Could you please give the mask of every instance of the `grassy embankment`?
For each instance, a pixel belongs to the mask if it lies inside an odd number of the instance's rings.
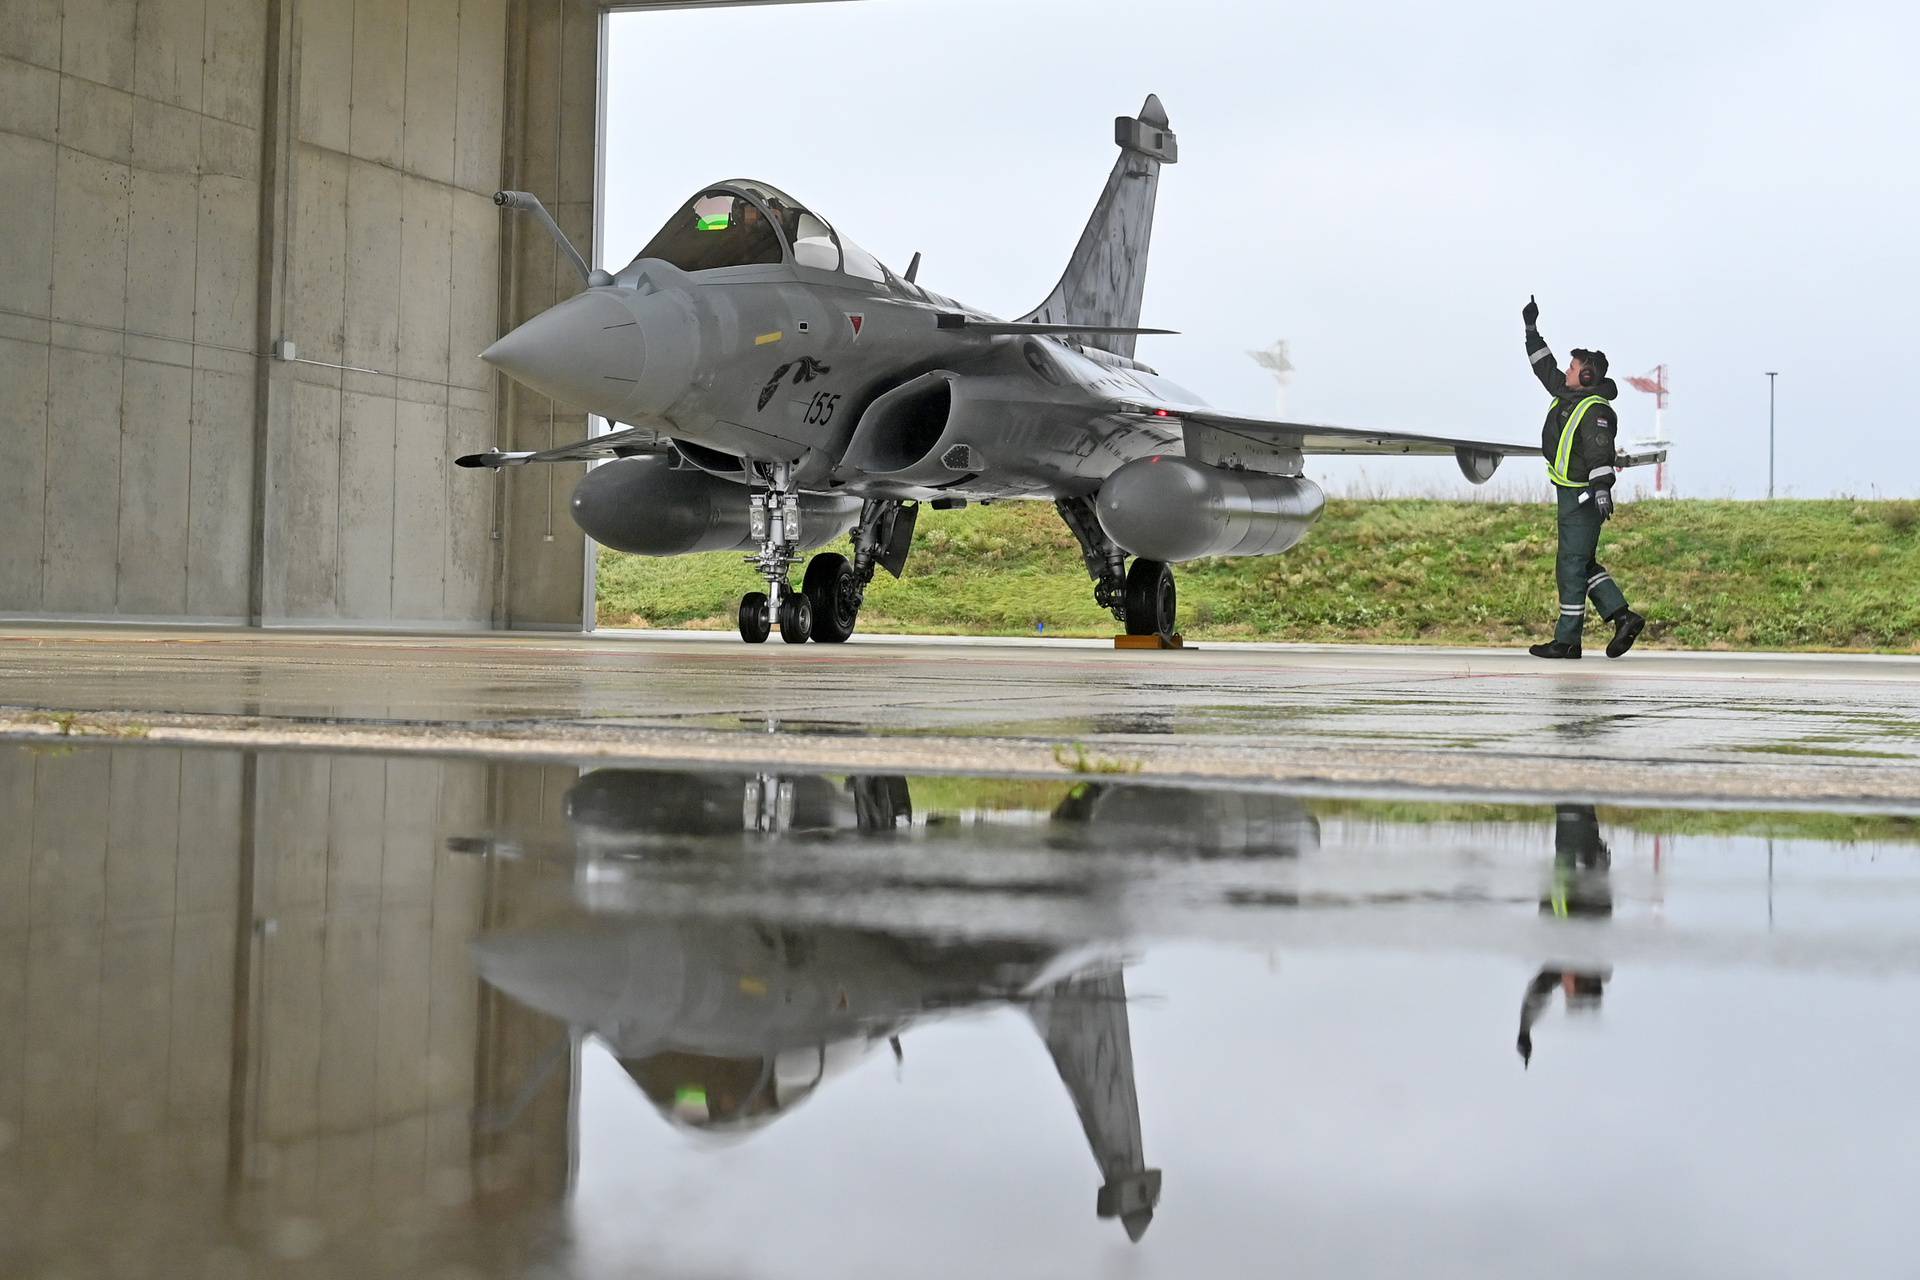
[[[1182,629],[1190,639],[1516,645],[1544,638],[1553,619],[1553,518],[1544,504],[1410,500],[1335,500],[1305,542],[1284,556],[1196,562],[1179,568]],[[1667,648],[1920,651],[1920,501],[1827,500],[1762,503],[1686,500],[1627,504],[1608,527],[1601,554],[1651,621],[1644,643]],[[860,620],[863,632],[1111,635],[1115,625],[1095,604],[1075,544],[1049,503],[1010,503],[955,512],[923,510],[906,578],[877,577]],[[753,586],[750,572],[731,554],[652,560],[602,551],[599,572],[600,625],[732,629],[738,596]]]

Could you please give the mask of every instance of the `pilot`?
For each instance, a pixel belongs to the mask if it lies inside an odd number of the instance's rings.
[[[1559,617],[1553,641],[1531,646],[1530,654],[1545,659],[1580,659],[1587,598],[1615,630],[1605,649],[1609,658],[1624,656],[1644,629],[1646,619],[1631,609],[1620,587],[1596,557],[1601,527],[1614,510],[1616,412],[1612,403],[1618,387],[1607,375],[1608,362],[1604,352],[1574,349],[1564,375],[1556,366],[1552,352],[1536,330],[1539,309],[1532,297],[1522,310],[1529,362],[1552,399],[1543,426],[1542,449],[1558,498],[1558,540],[1557,569]]]
[[[665,1049],[639,1059],[620,1059],[623,1067],[662,1116],[677,1127],[710,1132],[743,1131],[764,1126],[782,1115],[794,1100],[783,1096],[769,1061],[759,1057],[731,1057]],[[801,1090],[802,1098],[811,1090]]]

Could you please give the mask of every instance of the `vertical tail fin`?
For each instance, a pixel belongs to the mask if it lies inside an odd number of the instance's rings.
[[[1120,117],[1115,120],[1115,142],[1123,149],[1058,285],[1042,304],[1020,319],[1044,323],[1079,323],[1138,328],[1160,168],[1177,161],[1177,142],[1158,96],[1148,95],[1138,118]],[[1081,341],[1131,358],[1137,341],[1133,335],[1091,335]]]

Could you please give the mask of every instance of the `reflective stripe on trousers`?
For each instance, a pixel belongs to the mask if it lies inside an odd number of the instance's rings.
[[[1627,607],[1627,599],[1608,571],[1596,559],[1602,522],[1592,501],[1581,502],[1585,489],[1558,488],[1558,549],[1556,567],[1560,611],[1555,639],[1572,645],[1580,642],[1587,600],[1590,596],[1596,611],[1605,619]]]

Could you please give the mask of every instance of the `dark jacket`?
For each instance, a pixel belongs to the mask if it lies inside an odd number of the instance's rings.
[[[1612,378],[1603,377],[1590,387],[1569,386],[1555,358],[1542,337],[1534,329],[1526,332],[1526,349],[1535,375],[1553,399],[1543,424],[1542,451],[1550,465],[1555,457],[1566,421],[1581,400],[1597,394],[1609,402],[1589,409],[1577,429],[1568,468],[1568,478],[1587,483],[1593,488],[1611,488],[1615,481],[1616,438],[1618,419],[1612,402],[1619,390]]]

